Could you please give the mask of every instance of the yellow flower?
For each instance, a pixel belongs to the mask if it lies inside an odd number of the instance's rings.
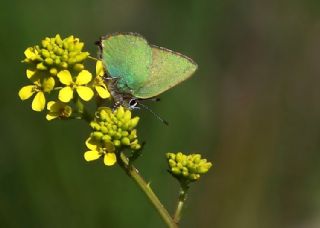
[[[105,85],[103,77],[104,75],[104,71],[102,61],[98,60],[96,63],[96,77],[93,84],[95,89],[97,93],[101,98],[105,99],[110,97],[110,94],[108,90],[106,85]]]
[[[32,105],[32,109],[35,111],[42,111],[45,107],[46,100],[45,99],[44,92],[48,92],[48,93],[54,88],[55,82],[54,78],[50,77],[48,78],[44,78],[42,82],[42,84],[40,80],[34,81],[34,83],[35,84],[22,87],[19,92],[19,96],[21,100],[25,100],[29,98],[34,94],[36,94],[33,100]]]
[[[88,101],[92,98],[94,94],[91,88],[85,85],[90,82],[92,78],[92,74],[88,71],[86,70],[82,70],[77,76],[75,82],[74,82],[70,73],[68,70],[62,70],[64,71],[60,71],[57,75],[61,83],[66,86],[59,91],[59,100],[63,102],[69,102],[73,97],[73,93],[74,89],[75,89],[77,93],[83,100]]]
[[[86,161],[91,161],[99,159],[102,155],[104,158],[104,164],[107,166],[111,166],[115,164],[117,160],[115,152],[115,148],[113,144],[110,142],[104,142],[103,144],[99,143],[91,137],[89,137],[86,141],[86,146],[88,147],[89,151],[87,151],[84,153],[84,157]]]
[[[61,102],[50,101],[47,105],[47,110],[48,108],[49,112],[46,116],[46,118],[48,121],[52,120],[56,118],[67,118],[71,116],[72,112],[72,108],[66,104]]]

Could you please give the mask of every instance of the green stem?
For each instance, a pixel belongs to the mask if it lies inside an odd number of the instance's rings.
[[[91,56],[88,56],[88,58],[95,61],[99,61],[100,60],[96,58]]]
[[[83,104],[78,97],[77,99],[76,97],[76,101],[75,102],[78,109],[78,111],[81,115],[81,119],[85,120],[86,122],[90,123],[92,119],[92,117],[88,111],[86,109]]]
[[[178,228],[178,225],[175,223],[166,209],[162,204],[156,195],[153,191],[150,186],[143,178],[139,173],[139,172],[131,163],[129,166],[129,161],[127,157],[124,153],[120,153],[120,160],[119,164],[136,183],[140,188],[146,195],[152,204],[160,215],[163,220],[168,226],[170,228]]]
[[[181,185],[177,206],[175,211],[173,219],[176,224],[178,224],[180,221],[182,213],[182,210],[185,202],[187,198],[188,186]]]

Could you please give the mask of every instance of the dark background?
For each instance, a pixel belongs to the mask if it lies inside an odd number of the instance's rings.
[[[142,118],[139,127],[139,138],[147,142],[145,150],[137,165],[168,208],[172,213],[177,196],[178,185],[166,172],[164,154],[169,151],[200,152],[215,164],[212,170],[192,187],[180,227],[248,228],[291,227],[320,228],[320,152],[320,2],[316,0],[297,1],[255,0],[172,1],[165,0],[153,1],[142,0],[132,1],[96,1],[84,0],[28,1],[2,1],[0,9],[1,122],[0,197],[0,227],[164,227],[162,221],[133,182],[116,166],[109,168],[104,166],[101,161],[88,163],[83,160],[84,142],[90,131],[85,122],[71,121],[46,122],[43,113],[33,112],[30,107],[31,101],[21,102],[17,94],[19,89],[28,83],[25,74],[25,67],[20,61],[24,58],[23,51],[47,36],[51,37],[58,33],[65,37],[73,34],[85,42],[87,50],[95,57],[97,49],[94,43],[100,36],[113,32],[127,31],[138,32],[145,36],[151,43],[181,52],[193,58],[199,64],[199,69],[191,79],[161,95],[162,102],[150,105],[157,113],[170,122],[170,127],[166,127],[149,113],[145,111],[135,112]]]

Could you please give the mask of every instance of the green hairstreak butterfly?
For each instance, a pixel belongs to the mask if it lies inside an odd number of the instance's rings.
[[[190,77],[197,70],[197,64],[190,58],[182,54],[160,47],[149,44],[146,39],[136,33],[116,33],[101,37],[97,43],[100,48],[100,55],[107,75],[108,87],[116,103],[124,106],[128,108],[134,108],[137,104],[136,100],[153,98]]]

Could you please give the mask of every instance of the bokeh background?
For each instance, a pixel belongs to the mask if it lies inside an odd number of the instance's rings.
[[[165,227],[162,221],[133,182],[117,167],[107,168],[101,162],[87,163],[83,160],[84,142],[89,133],[89,128],[84,122],[72,121],[47,123],[42,113],[32,112],[30,105],[31,101],[21,102],[17,95],[18,90],[28,82],[25,76],[25,67],[21,62],[25,48],[36,44],[45,37],[59,33],[64,37],[73,34],[86,43],[86,49],[95,57],[98,48],[93,43],[102,35],[119,31],[131,31],[143,34],[151,43],[181,52],[193,58],[199,65],[199,69],[191,79],[161,95],[161,102],[149,106],[171,123],[168,128],[146,111],[135,112],[142,118],[139,127],[140,140],[148,142],[143,155],[136,164],[172,213],[177,198],[178,184],[167,174],[164,154],[169,151],[200,152],[215,163],[213,169],[196,184],[191,189],[180,227],[247,228],[267,228],[271,227],[310,228],[320,227],[320,32],[320,2],[316,0],[297,1],[253,0],[196,0],[173,1],[123,0],[114,1],[82,0],[31,1],[14,0],[1,2],[0,10],[1,121],[0,198],[0,227]]]

